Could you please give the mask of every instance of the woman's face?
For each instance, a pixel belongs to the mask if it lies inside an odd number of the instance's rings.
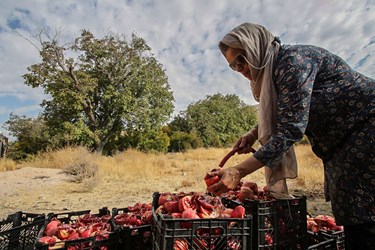
[[[234,70],[240,73],[246,78],[252,81],[252,79],[249,66],[245,58],[245,54],[244,50],[236,48],[229,47],[225,52],[225,56],[228,62],[230,67]]]

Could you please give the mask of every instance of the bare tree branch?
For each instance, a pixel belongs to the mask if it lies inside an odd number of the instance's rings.
[[[28,42],[33,46],[39,51],[41,51],[41,48],[40,48],[34,43],[29,39],[17,31],[15,30],[14,32],[19,36],[26,40]]]

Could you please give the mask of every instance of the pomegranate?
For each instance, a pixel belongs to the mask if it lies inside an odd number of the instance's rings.
[[[245,209],[242,205],[238,205],[238,206],[234,208],[231,214],[231,218],[244,218],[245,216]]]
[[[170,215],[174,218],[182,218],[182,214],[180,213],[173,213]]]
[[[175,200],[175,196],[173,194],[169,192],[164,192],[166,193],[161,193],[158,199],[158,204],[159,206],[163,205],[167,202],[169,201],[173,201]]]
[[[91,227],[89,228],[83,228],[83,229],[80,234],[81,238],[85,238],[90,237],[92,232],[92,228]]]
[[[168,201],[163,204],[163,205],[166,212],[171,213],[177,212],[181,211],[179,209],[179,202],[177,201]]]
[[[192,208],[188,208],[184,210],[181,215],[182,218],[195,219],[199,219],[199,217]]]
[[[52,244],[56,243],[56,238],[49,236],[44,236],[40,238],[37,240],[41,243],[46,244]]]
[[[178,203],[179,210],[182,214],[186,209],[191,208],[193,207],[192,200],[192,196],[188,196],[190,195],[182,197],[181,197],[178,202]]]
[[[67,239],[70,240],[76,240],[80,238],[79,233],[74,230],[70,232],[70,234]]]
[[[244,199],[253,199],[254,195],[254,193],[249,187],[243,186],[240,189],[240,191],[237,195],[238,200],[242,201],[242,202],[246,200]]]
[[[230,218],[233,211],[233,209],[229,208],[225,208],[227,209],[222,210],[220,213],[219,217],[224,218]]]
[[[181,217],[187,219],[198,219],[200,218],[195,212],[192,208],[188,208],[186,209],[182,212]],[[190,222],[181,222],[180,224],[182,228],[190,228],[192,227],[192,223]]]
[[[271,234],[267,233],[265,235],[265,241],[267,245],[272,245],[273,243],[273,238]]]
[[[208,174],[207,174],[204,179],[205,182],[207,187],[208,187],[220,181],[220,177],[218,176],[212,176]]]
[[[61,223],[59,219],[58,221],[56,218],[53,218],[46,226],[44,233],[47,236],[52,236],[56,235],[58,228]]]
[[[173,250],[187,250],[189,249],[188,242],[187,244],[186,240],[182,239],[176,239],[174,242]]]
[[[146,210],[143,214],[142,218],[142,222],[143,220],[145,224],[151,224],[152,222],[152,211],[150,210]]]
[[[70,235],[70,230],[66,228],[59,228],[57,232],[57,235],[59,239],[64,240],[68,239]]]

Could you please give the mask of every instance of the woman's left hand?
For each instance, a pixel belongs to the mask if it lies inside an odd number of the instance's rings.
[[[216,183],[212,184],[211,186],[207,187],[207,191],[214,194],[215,195],[219,195],[223,193],[227,192],[236,188],[240,182],[240,174],[236,167],[229,167],[231,168],[219,169],[215,170],[208,173],[207,174],[207,175],[214,176],[219,176],[220,180]]]

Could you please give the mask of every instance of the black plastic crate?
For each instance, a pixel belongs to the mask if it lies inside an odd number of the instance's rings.
[[[0,250],[17,249],[33,249],[34,243],[40,229],[44,225],[45,219],[45,214],[26,213],[21,211],[16,212],[16,213],[8,215],[6,219],[0,221]]]
[[[247,214],[245,219],[231,218],[215,218],[193,219],[173,218],[167,215],[156,214],[155,211],[158,206],[158,199],[161,193],[154,193],[153,200],[153,224],[154,246],[155,250],[185,249],[194,250],[209,250],[213,249],[218,250],[244,250],[251,249],[252,241],[252,216]],[[181,226],[181,224],[187,225],[189,226]]]
[[[336,243],[336,248],[334,249],[340,250],[344,250],[345,248],[345,236],[344,231],[335,231],[319,230],[319,234],[323,235],[328,238],[330,239],[334,239]]]
[[[72,249],[79,250],[114,250],[118,249],[119,233],[112,221],[110,217],[108,221],[111,227],[111,232],[108,233],[108,238],[99,240],[94,236],[93,237],[81,238],[73,240],[69,240],[59,241],[55,243],[49,244],[44,244],[38,241],[40,238],[44,236],[44,232],[47,224],[54,218],[55,218],[66,224],[71,223],[77,221],[81,217],[85,215],[91,215],[101,217],[101,216],[110,215],[110,211],[106,208],[102,208],[104,209],[99,209],[99,213],[91,214],[91,210],[76,211],[72,212],[60,213],[52,213],[47,215],[47,220],[43,226],[40,230],[37,237],[35,241],[35,250],[46,250],[50,249],[59,250],[68,250]]]
[[[119,247],[119,232],[118,230],[114,230],[109,234],[109,238],[104,240],[95,240],[93,250],[115,250],[119,249],[121,250],[123,249]]]
[[[251,214],[253,217],[253,231],[255,236],[253,240],[253,249],[306,249],[308,242],[306,229],[307,225],[306,217],[307,213],[306,208],[306,196],[299,196],[289,199],[257,200],[246,200],[243,202],[235,201],[224,197],[222,200],[225,205],[229,207],[233,207],[242,204],[245,208],[247,214]]]
[[[336,250],[336,243],[335,239],[330,238],[320,234],[316,234],[310,231],[307,231],[308,237],[308,250]]]
[[[149,250],[153,249],[153,244],[152,231],[151,224],[143,225],[135,227],[130,227],[118,225],[120,237],[119,245],[119,249],[124,250]],[[115,216],[125,213],[129,213],[128,207],[124,208],[112,208],[112,218],[115,218]]]

